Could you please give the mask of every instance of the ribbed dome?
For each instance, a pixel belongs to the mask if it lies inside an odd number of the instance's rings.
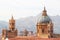
[[[43,9],[42,15],[39,21],[43,23],[47,23],[51,21],[50,17],[47,15],[47,12],[44,6],[44,11]]]
[[[40,20],[38,20],[42,23],[47,23],[51,21],[52,20],[48,17],[50,16],[41,16]]]

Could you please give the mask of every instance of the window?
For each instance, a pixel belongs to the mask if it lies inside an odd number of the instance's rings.
[[[11,24],[14,25],[14,23]]]
[[[42,33],[44,33],[44,29],[42,29]]]

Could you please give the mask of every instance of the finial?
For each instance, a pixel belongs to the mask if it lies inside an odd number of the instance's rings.
[[[11,19],[14,19],[13,14],[11,14]]]
[[[13,15],[12,18],[13,20]]]
[[[45,11],[45,7],[44,5],[44,9]]]
[[[44,5],[44,9],[42,14],[43,16],[47,16],[46,10]]]
[[[43,12],[46,12],[46,9],[44,5],[44,9]]]

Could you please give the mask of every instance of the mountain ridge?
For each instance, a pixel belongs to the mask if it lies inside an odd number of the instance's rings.
[[[16,19],[16,24],[15,24],[17,29],[18,29],[19,32],[24,30],[25,29],[29,30],[27,31],[32,31],[36,32],[36,25],[39,20],[41,15],[39,14],[40,15],[28,17],[24,18]],[[60,30],[59,32],[60,28],[60,16],[48,16],[51,18],[54,25],[54,33],[59,34],[60,34]],[[2,29],[5,28],[3,29],[8,29],[9,25],[8,22],[2,21],[0,21],[0,33],[2,33]]]

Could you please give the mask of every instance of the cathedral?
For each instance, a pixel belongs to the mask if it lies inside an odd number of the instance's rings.
[[[30,37],[31,39],[33,38],[36,37],[36,38],[53,38],[53,23],[49,16],[47,15],[47,11],[44,6],[44,10],[42,11],[42,14],[41,16],[39,22],[37,22],[37,24],[36,24],[37,33],[36,33],[36,36],[33,36],[33,37],[32,36]],[[12,15],[12,18],[9,20],[9,29],[8,30],[7,29],[4,29],[2,30],[2,40],[5,39],[7,36],[10,39],[10,38],[14,38],[14,40],[17,40],[18,37],[17,36],[18,36],[18,30],[15,28],[15,21]],[[28,38],[28,36],[26,36],[25,38]],[[19,37],[24,38],[22,36]],[[26,33],[26,32],[25,32]],[[17,38],[16,37],[17,37]],[[32,38],[31,38],[32,37]],[[16,38],[16,39],[15,39]],[[12,39],[11,40],[12,40]]]

